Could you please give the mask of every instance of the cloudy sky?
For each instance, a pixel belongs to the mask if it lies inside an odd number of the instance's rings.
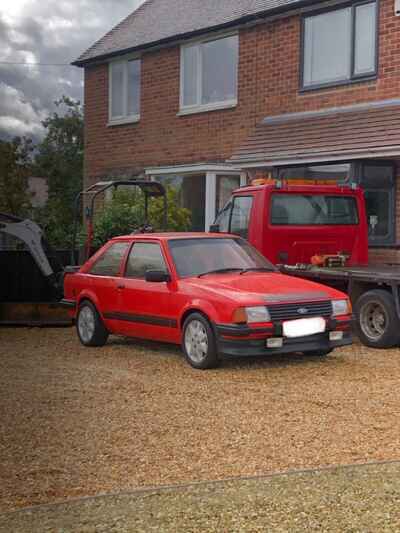
[[[39,139],[43,132],[41,122],[54,108],[54,101],[64,94],[82,100],[83,96],[83,71],[75,67],[67,66],[21,65],[17,63],[68,64],[139,5],[142,0],[0,0],[0,139],[10,138],[16,135],[26,135]]]

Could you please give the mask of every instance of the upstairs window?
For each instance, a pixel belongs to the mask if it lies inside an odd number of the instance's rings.
[[[238,34],[213,40],[206,40],[182,47],[181,54],[181,112],[193,112],[201,110],[209,110],[233,106],[237,104],[238,53],[239,45]]]
[[[303,47],[302,89],[315,88],[349,82],[376,75],[377,69],[377,8],[376,1],[370,2],[356,3],[348,7],[305,17],[303,23]]]
[[[111,125],[138,121],[140,117],[141,71],[141,63],[140,59],[130,60],[114,61],[110,63],[109,70],[109,76],[110,80],[109,87],[110,94],[109,113],[109,121]]]

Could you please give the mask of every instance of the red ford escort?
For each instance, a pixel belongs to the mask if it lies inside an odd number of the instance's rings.
[[[64,282],[64,305],[69,306],[76,323],[79,339],[86,346],[100,346],[105,344],[110,333],[132,337],[181,344],[188,362],[195,368],[204,369],[216,366],[221,358],[236,356],[259,356],[298,352],[321,356],[326,355],[336,347],[351,344],[351,304],[346,295],[336,290],[308,281],[283,275],[245,240],[236,236],[224,234],[166,234],[127,235],[113,239],[75,273],[67,273]]]

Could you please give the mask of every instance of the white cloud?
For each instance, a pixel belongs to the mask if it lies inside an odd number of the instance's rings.
[[[2,0],[0,8],[0,14],[3,14],[5,18],[11,19],[15,19],[19,17],[23,13],[24,7],[29,2],[26,0]]]
[[[0,61],[9,62],[70,63],[97,40],[137,7],[143,0],[0,0]],[[39,136],[44,132],[39,122],[54,110],[54,101],[59,99],[63,94],[78,99],[83,99],[83,71],[72,66],[59,67],[8,65],[0,64],[0,137],[10,136],[10,131],[31,135]],[[9,96],[14,89],[13,98]]]
[[[32,104],[24,99],[24,95],[18,90],[3,83],[0,83],[0,131],[3,130],[8,137],[27,135],[38,136],[42,135],[44,130],[41,123],[45,119],[46,113],[40,110],[35,110]]]

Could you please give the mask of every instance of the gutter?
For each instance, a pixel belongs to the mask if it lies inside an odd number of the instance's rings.
[[[78,67],[85,67],[116,57],[127,54],[150,49],[156,47],[164,46],[178,41],[192,38],[216,31],[229,29],[239,25],[249,24],[260,19],[265,19],[288,12],[315,5],[315,0],[298,0],[296,3],[283,6],[278,6],[269,10],[241,17],[225,23],[171,36],[160,40],[104,54],[91,58],[81,60],[79,59],[70,64]]]

